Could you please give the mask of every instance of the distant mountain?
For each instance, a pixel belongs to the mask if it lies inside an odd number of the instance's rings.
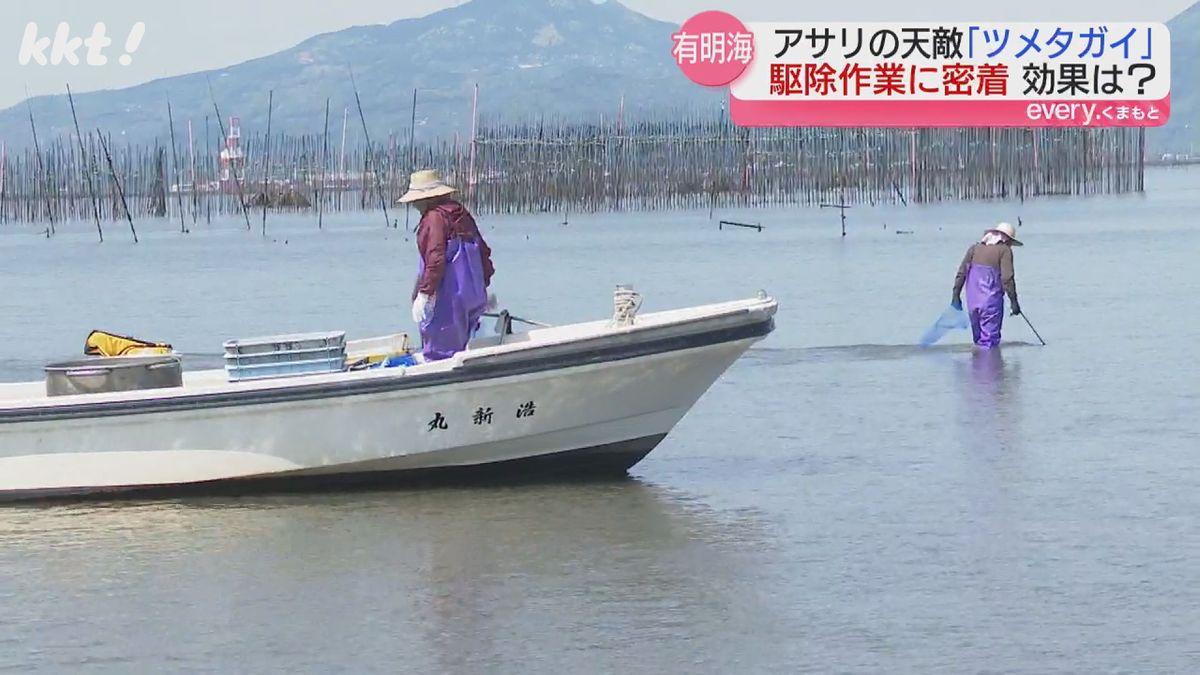
[[[75,103],[84,131],[98,127],[129,143],[147,144],[168,139],[167,101],[170,97],[177,135],[185,134],[190,119],[197,142],[202,143],[207,114],[214,144],[219,134],[209,90],[209,80],[223,117],[240,116],[245,134],[261,133],[266,127],[268,90],[273,90],[272,131],[319,134],[323,128],[326,96],[330,99],[329,131],[331,143],[339,137],[345,108],[348,140],[357,145],[361,129],[348,67],[352,67],[372,140],[383,143],[390,132],[406,139],[410,125],[413,87],[418,88],[417,140],[469,134],[473,85],[478,82],[480,120],[588,119],[615,116],[623,95],[626,116],[689,109],[720,110],[728,90],[699,87],[683,77],[670,56],[670,36],[678,26],[644,17],[613,0],[476,0],[419,18],[400,20],[388,25],[361,26],[315,36],[287,50],[220,69],[160,79],[124,89],[75,94]],[[1172,39],[1172,116],[1168,125],[1147,132],[1150,156],[1200,148],[1200,2],[1169,21]],[[66,94],[31,99],[40,140],[74,133]],[[32,145],[25,102],[0,112],[0,136],[11,150]]]
[[[244,133],[260,133],[266,126],[268,91],[273,89],[272,131],[319,134],[323,128],[326,96],[330,98],[330,139],[340,136],[344,108],[349,107],[347,126],[349,138],[362,137],[348,66],[352,67],[372,141],[382,142],[390,131],[406,138],[411,122],[412,89],[418,88],[417,139],[469,133],[473,85],[478,82],[480,118],[566,118],[596,120],[599,115],[616,116],[623,95],[626,114],[699,105],[719,109],[726,92],[696,86],[681,74],[670,56],[670,35],[678,26],[644,17],[613,0],[476,0],[423,17],[317,35],[292,48],[226,68],[160,79],[128,88],[74,94],[82,129],[100,128],[133,144],[168,138],[167,100],[169,94],[177,135],[185,133],[188,119],[201,140],[208,114],[214,139],[218,134],[209,81],[223,117],[240,116]],[[74,134],[66,93],[31,100],[40,141],[56,134]],[[0,112],[0,135],[12,149],[31,143],[25,102]]]
[[[1171,118],[1164,127],[1148,130],[1147,142],[1152,158],[1167,152],[1188,152],[1190,147],[1195,153],[1200,153],[1200,3],[1199,1],[1167,23],[1171,36],[1172,45],[1171,54]]]

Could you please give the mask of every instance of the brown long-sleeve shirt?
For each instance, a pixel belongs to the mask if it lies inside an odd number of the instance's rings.
[[[959,298],[966,281],[967,272],[972,263],[996,268],[1000,270],[1002,285],[1012,305],[1019,307],[1013,262],[1013,254],[1011,245],[1004,243],[985,245],[981,243],[977,243],[969,247],[961,263],[956,276],[953,293],[953,298]]]

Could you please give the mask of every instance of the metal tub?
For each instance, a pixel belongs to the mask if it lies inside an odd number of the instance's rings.
[[[47,396],[53,396],[129,391],[176,387],[182,387],[182,367],[180,357],[173,355],[153,355],[145,356],[97,357],[45,365]]]

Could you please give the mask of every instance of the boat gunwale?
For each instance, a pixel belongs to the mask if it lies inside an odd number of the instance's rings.
[[[775,299],[762,298],[731,309],[694,317],[640,326],[636,325],[578,339],[533,343],[525,342],[513,350],[507,345],[486,348],[477,353],[463,352],[453,357],[458,361],[453,367],[415,374],[400,372],[380,375],[372,371],[362,371],[367,377],[347,377],[345,373],[315,375],[320,381],[288,382],[268,387],[235,387],[190,392],[173,389],[166,395],[79,401],[59,405],[47,404],[47,398],[19,400],[18,405],[0,405],[0,425],[70,419],[82,419],[260,405],[319,399],[333,399],[480,381],[623,360],[750,339],[762,339],[774,330]],[[732,319],[735,323],[696,330],[696,326],[708,323],[727,323]],[[35,399],[39,404],[19,405]],[[737,303],[722,303],[727,308]]]

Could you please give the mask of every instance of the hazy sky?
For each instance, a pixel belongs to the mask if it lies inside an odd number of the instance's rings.
[[[64,92],[69,81],[73,92],[122,87],[170,75],[227,66],[288,48],[312,35],[357,25],[386,23],[460,4],[460,0],[181,0],[0,0],[0,109],[24,100],[26,86],[31,95]],[[919,0],[909,3],[892,0],[838,0],[834,3],[792,0],[622,0],[628,7],[653,17],[680,23],[695,12],[721,8],[746,21],[841,20],[1118,21],[1167,21],[1196,0],[1139,0],[1133,3],[1110,0],[1008,0],[985,4],[980,0]],[[79,47],[80,65],[19,65],[18,55],[28,22],[38,24],[38,36],[53,37],[59,22],[67,22],[72,37],[88,38],[96,22],[104,22],[111,44],[105,51],[109,63],[95,67],[85,63],[86,47]],[[145,34],[128,67],[118,63],[130,30],[137,21],[145,22]]]

